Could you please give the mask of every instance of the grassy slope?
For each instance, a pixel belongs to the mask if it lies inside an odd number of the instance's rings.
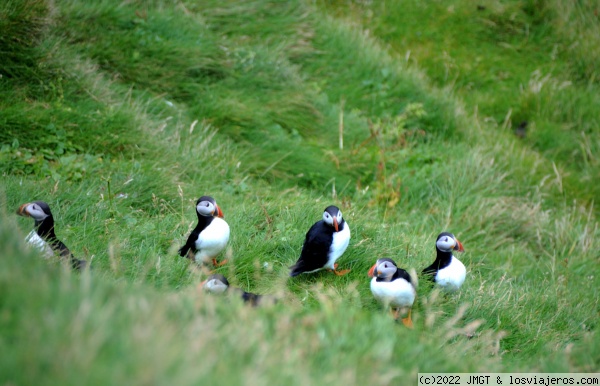
[[[80,256],[93,260],[93,274],[78,277],[27,252],[17,240],[32,224],[18,220],[4,212],[0,236],[3,254],[0,349],[11,354],[0,359],[1,380],[17,383],[163,383],[196,384],[200,381],[239,383],[390,383],[419,371],[591,370],[597,368],[597,225],[589,209],[564,203],[555,174],[546,175],[545,160],[515,144],[507,133],[491,136],[448,95],[429,88],[416,71],[399,66],[396,59],[355,28],[305,6],[241,2],[143,6],[71,1],[58,4],[49,14],[54,34],[34,44],[24,71],[2,79],[2,107],[4,173],[2,209],[10,213],[21,203],[42,197],[53,206],[60,237]],[[413,332],[396,325],[373,302],[364,273],[378,256],[396,257],[404,267],[423,268],[433,257],[433,237],[443,229],[453,230],[469,249],[464,258],[471,275],[458,296],[438,296],[421,282]],[[193,200],[206,192],[216,197],[233,229],[230,253],[235,262],[221,269],[238,286],[261,293],[277,293],[285,300],[274,309],[254,310],[201,295],[194,288],[203,275],[174,254],[194,222]],[[342,279],[324,273],[287,281],[288,266],[296,260],[305,232],[331,201],[341,204],[354,238],[340,263],[354,270]],[[336,149],[340,99],[344,99],[345,148]],[[406,112],[410,103],[419,103],[426,115]],[[368,141],[370,130],[382,128],[383,134]],[[466,340],[463,333],[475,330],[475,338]]]
[[[524,146],[536,150],[548,160],[546,169],[551,170],[553,161],[561,172],[567,190],[575,196],[589,201],[598,199],[600,192],[596,184],[600,171],[598,160],[600,121],[596,106],[600,103],[597,68],[592,64],[600,54],[598,32],[599,25],[597,5],[593,2],[568,3],[557,1],[542,2],[534,1],[489,2],[481,4],[460,0],[445,2],[393,1],[395,0],[365,3],[345,2],[343,7],[327,2],[321,2],[328,10],[339,16],[350,17],[367,28],[407,62],[424,70],[436,86],[450,90],[464,100],[469,110],[480,116],[486,127],[495,132],[510,132],[523,121],[529,121],[527,136],[522,142]]]

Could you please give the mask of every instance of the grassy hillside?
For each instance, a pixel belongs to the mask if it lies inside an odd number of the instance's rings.
[[[577,184],[568,183],[563,168],[552,168],[552,154],[534,146],[525,146],[508,131],[491,130],[467,97],[438,86],[435,69],[410,64],[355,20],[334,16],[313,4],[258,1],[153,2],[12,0],[0,6],[0,50],[9,60],[0,62],[0,167],[4,176],[0,190],[0,290],[0,351],[0,382],[15,384],[197,384],[201,382],[235,384],[395,384],[412,381],[418,371],[595,371],[600,361],[598,333],[598,227],[594,208]],[[444,229],[455,233],[468,251],[461,256],[469,272],[464,288],[456,295],[443,295],[421,279],[414,311],[415,330],[407,330],[382,311],[371,296],[366,272],[378,257],[392,257],[403,267],[419,271],[433,261],[435,236]],[[204,193],[216,197],[232,230],[227,265],[217,269],[244,290],[277,295],[283,300],[272,308],[250,309],[239,302],[207,296],[196,289],[206,274],[175,253],[195,224],[194,201]],[[338,263],[352,272],[342,278],[326,272],[289,279],[289,267],[298,257],[306,232],[330,203],[340,205],[353,233],[350,246]],[[53,209],[58,235],[78,257],[91,261],[93,271],[78,275],[26,248],[22,240],[33,224],[13,214],[20,204],[36,199],[46,200]]]
[[[600,196],[597,184],[593,183],[600,175],[600,166],[597,156],[599,150],[600,116],[596,110],[600,100],[600,89],[596,63],[600,53],[598,3],[591,1],[576,2],[552,1],[520,1],[476,3],[460,0],[445,2],[397,1],[390,0],[374,2],[344,2],[342,6],[334,2],[319,2],[330,12],[360,25],[387,45],[407,66],[421,68],[437,87],[446,89],[465,101],[467,111],[479,118],[486,129],[495,132],[515,133],[524,147],[533,149],[546,159],[546,172],[551,171],[553,163],[562,176],[566,191],[590,202]],[[523,121],[528,123],[525,134],[516,130]]]

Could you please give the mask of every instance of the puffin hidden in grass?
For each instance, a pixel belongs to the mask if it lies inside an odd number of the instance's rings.
[[[35,222],[34,226],[34,230],[30,232],[26,238],[27,242],[43,252],[46,257],[49,258],[57,254],[61,257],[68,261],[73,269],[80,270],[86,269],[87,261],[75,258],[66,245],[58,239],[55,233],[54,219],[49,206],[46,202],[40,201],[32,202],[21,205],[17,212],[20,216],[33,218]]]
[[[428,276],[443,289],[447,292],[454,292],[460,289],[466,278],[466,269],[463,263],[453,255],[453,251],[464,252],[463,246],[460,242],[452,233],[447,232],[443,232],[438,235],[436,242],[436,249],[437,253],[436,260],[429,266],[423,270],[423,274]]]
[[[226,294],[239,297],[246,303],[255,306],[259,306],[278,303],[275,297],[264,295],[259,295],[247,292],[239,288],[231,287],[227,279],[222,274],[213,274],[200,284],[199,287],[212,294]]]
[[[372,293],[376,300],[383,304],[385,308],[391,307],[395,319],[397,320],[402,312],[408,311],[407,316],[401,320],[405,326],[412,328],[413,324],[411,317],[411,309],[416,296],[416,279],[411,278],[408,272],[403,269],[397,267],[396,263],[391,259],[387,258],[381,258],[369,269],[369,276],[372,277],[370,287]]]
[[[227,260],[217,263],[216,256],[226,248],[230,234],[230,227],[224,219],[223,213],[217,204],[214,198],[207,196],[202,196],[197,200],[196,209],[198,219],[198,223],[189,236],[185,245],[179,249],[180,256],[189,258],[200,264],[207,264],[212,261],[213,266],[219,266],[225,264]]]
[[[329,206],[324,211],[322,220],[315,223],[308,231],[302,248],[301,254],[296,264],[291,267],[290,276],[293,277],[303,273],[310,273],[325,269],[331,270],[337,275],[342,275],[347,274],[350,270],[337,271],[337,266],[336,261],[344,252],[349,244],[350,236],[350,230],[348,224],[342,217],[342,213],[338,207],[334,206]]]

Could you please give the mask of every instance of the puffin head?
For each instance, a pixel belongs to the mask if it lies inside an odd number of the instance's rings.
[[[228,280],[224,276],[220,274],[214,274],[209,276],[206,280],[200,283],[199,287],[208,292],[214,294],[221,294],[227,291],[229,284]]]
[[[214,198],[210,196],[202,196],[197,200],[196,207],[197,212],[199,216],[215,216],[223,218],[224,217],[223,213],[217,204]]]
[[[463,246],[459,240],[455,238],[454,234],[447,232],[443,232],[438,235],[436,242],[436,248],[443,252],[449,252],[453,251],[464,252]]]
[[[398,268],[396,264],[392,259],[386,258],[380,258],[370,269],[368,273],[369,277],[375,277],[384,279],[388,279],[392,277],[396,272]]]
[[[35,201],[30,203],[26,203],[20,206],[17,212],[18,215],[26,217],[31,217],[37,222],[42,222],[47,218],[52,216],[49,205],[45,202],[41,201]]]
[[[323,219],[325,223],[334,228],[337,233],[339,230],[339,224],[341,224],[343,220],[342,214],[341,210],[337,207],[332,205],[326,208],[323,214]]]

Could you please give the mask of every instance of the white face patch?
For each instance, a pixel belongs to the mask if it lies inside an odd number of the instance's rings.
[[[204,216],[212,216],[215,211],[215,207],[213,203],[209,201],[202,201],[198,203],[196,208],[198,213]]]
[[[393,276],[396,271],[397,271],[397,267],[388,261],[383,261],[385,262],[380,263],[377,268],[378,274],[379,272],[378,277],[386,278],[389,277]]]
[[[207,291],[214,294],[221,294],[225,292],[227,289],[229,287],[222,282],[216,279],[210,279],[205,283],[203,287]]]
[[[29,215],[37,221],[42,221],[48,217],[49,215],[45,213],[41,207],[37,204],[33,203],[33,204],[28,205],[25,210]]]
[[[447,235],[446,236],[442,236],[436,243],[438,249],[442,251],[452,251],[456,244],[456,240],[452,237]]]
[[[332,216],[329,212],[325,211],[323,214],[323,220],[329,225],[333,226],[334,222],[334,218]],[[337,212],[336,219],[337,223],[340,224],[343,218],[342,216],[342,212],[340,211]]]

